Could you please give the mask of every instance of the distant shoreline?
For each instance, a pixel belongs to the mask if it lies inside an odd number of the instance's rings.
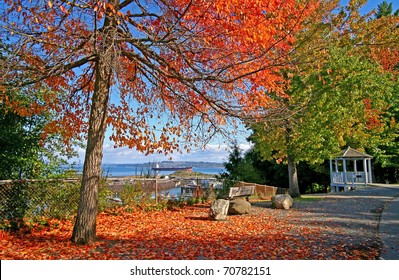
[[[102,164],[102,173],[103,177],[113,178],[116,177],[124,178],[135,177],[155,177],[155,175],[160,176],[170,176],[175,172],[171,171],[156,171],[152,169],[155,165],[141,164]],[[179,168],[188,166],[192,167],[193,172],[205,174],[207,176],[212,176],[219,175],[226,172],[225,167],[221,164],[198,162],[197,163],[191,162],[174,162],[173,165],[166,166],[165,168]],[[81,174],[83,170],[83,165],[76,165],[71,168],[79,174]],[[160,165],[163,169],[165,165]],[[71,166],[66,167],[70,170]]]
[[[224,163],[220,162],[216,162],[208,161],[207,162],[203,161],[160,161],[162,162],[158,162],[136,163],[102,163],[103,166],[127,166],[148,167],[152,167],[156,165],[157,164],[161,167],[183,167],[187,166],[194,167],[199,167],[204,168],[202,167],[217,168],[224,168]],[[83,163],[79,163],[75,164],[72,164],[78,166],[83,166]]]

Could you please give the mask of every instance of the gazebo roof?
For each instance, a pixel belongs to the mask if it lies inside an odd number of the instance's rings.
[[[367,158],[373,158],[372,156],[365,153],[363,153],[354,149],[350,147],[348,147],[343,153],[342,155],[337,158],[353,158],[351,159],[358,158],[362,159]]]

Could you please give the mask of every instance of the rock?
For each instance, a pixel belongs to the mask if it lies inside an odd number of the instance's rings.
[[[287,194],[280,194],[273,197],[272,202],[273,207],[279,209],[290,209],[293,204],[293,200],[291,196]]]
[[[216,199],[211,205],[209,215],[211,219],[216,220],[225,220],[227,216],[229,207],[229,201],[224,199]]]
[[[236,200],[231,200],[229,205],[228,214],[237,215],[246,214],[250,212],[251,208],[251,204],[247,201],[243,199],[234,199]]]

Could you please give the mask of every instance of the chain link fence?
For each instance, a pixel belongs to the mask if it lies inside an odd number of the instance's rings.
[[[3,228],[19,228],[24,219],[34,220],[44,218],[68,218],[76,214],[77,212],[81,183],[79,179],[52,179],[48,180],[10,180],[0,181],[0,226]],[[99,187],[98,205],[99,211],[103,211],[108,208],[118,205],[129,205],[133,206],[158,203],[159,200],[166,199],[169,190],[178,188],[181,183],[175,180],[170,180],[147,178],[136,178],[132,179],[120,178],[103,178]]]
[[[17,222],[21,222],[23,218],[34,219],[42,217],[61,218],[66,218],[76,213],[78,203],[80,186],[78,180],[8,180],[6,181],[0,181],[0,220],[1,224]]]
[[[76,215],[80,193],[81,181],[78,179],[52,179],[48,180],[12,180],[0,181],[0,228],[19,228],[26,219],[33,221],[45,218],[69,218]],[[209,196],[210,185],[215,186],[215,181],[204,179],[186,179],[134,178],[114,178],[103,178],[100,185],[98,199],[98,210],[103,211],[111,207],[118,205],[124,205],[154,208],[168,207],[167,203],[174,205],[178,202],[187,199],[202,199]],[[218,193],[224,190],[219,189]],[[187,194],[186,198],[183,194]]]

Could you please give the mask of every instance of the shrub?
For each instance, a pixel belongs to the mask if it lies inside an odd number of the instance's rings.
[[[137,182],[132,183],[128,183],[124,186],[122,191],[121,194],[121,198],[122,202],[124,205],[135,206],[149,202],[151,198],[151,194],[143,190],[141,183],[137,181]]]
[[[311,188],[307,188],[306,193],[325,193],[327,191],[327,187],[323,185],[316,183],[311,183],[313,184],[309,187]]]
[[[105,183],[105,181],[102,181],[100,185],[98,196],[98,211],[101,212],[105,210],[110,207],[114,206],[117,203],[111,201],[111,198],[113,198],[115,194]]]

